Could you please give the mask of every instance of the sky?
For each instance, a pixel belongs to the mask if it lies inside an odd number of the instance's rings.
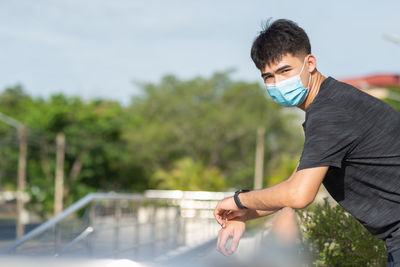
[[[0,90],[20,83],[31,96],[45,98],[58,93],[90,99],[100,98],[120,101],[127,105],[132,97],[140,92],[138,82],[159,82],[164,75],[172,74],[181,79],[190,79],[198,76],[209,77],[215,72],[233,69],[232,78],[262,83],[259,72],[252,62],[249,55],[252,42],[261,29],[261,25],[269,18],[285,18],[293,20],[306,31],[310,39],[313,53],[317,59],[317,67],[322,74],[340,79],[380,73],[400,73],[400,46],[385,39],[384,34],[400,35],[400,0],[379,1],[294,1],[286,1],[184,0],[36,0],[1,0],[0,5]]]

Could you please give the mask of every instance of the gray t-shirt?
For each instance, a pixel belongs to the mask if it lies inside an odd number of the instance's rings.
[[[303,126],[305,134],[305,143],[298,170],[320,166],[330,166],[324,179],[323,184],[335,200],[358,220],[375,236],[385,240],[388,253],[400,248],[400,112],[384,102],[371,96],[352,86],[328,77],[323,82],[317,95],[306,111],[306,117]]]

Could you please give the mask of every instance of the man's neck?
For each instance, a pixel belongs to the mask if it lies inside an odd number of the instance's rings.
[[[326,78],[318,71],[316,71],[312,74],[311,79],[311,81],[308,94],[306,98],[302,104],[297,107],[301,109],[305,112],[308,107],[313,101],[317,95],[319,91],[320,87],[322,83]]]

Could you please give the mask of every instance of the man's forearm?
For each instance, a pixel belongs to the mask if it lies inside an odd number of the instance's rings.
[[[231,220],[229,219],[237,218],[245,214],[249,219],[267,215],[286,207],[297,209],[301,209],[306,207],[313,202],[321,184],[328,170],[329,166],[322,166],[318,167],[309,168],[294,172],[289,179],[274,186],[262,190],[258,190],[247,192],[243,192],[237,195],[241,204],[251,210],[248,215],[240,209],[234,197],[228,197],[218,202],[218,203],[214,211],[214,215],[218,223],[223,227],[225,226],[226,219]]]
[[[276,211],[286,206],[293,207],[293,201],[291,192],[290,181],[284,181],[284,182],[268,188],[260,190],[256,190],[246,193],[240,194],[240,200],[243,205],[251,210],[255,210],[267,212]]]
[[[254,219],[270,215],[278,211],[279,210],[268,211],[270,210],[248,210],[246,214],[243,216],[242,217],[243,221],[251,220]]]
[[[252,219],[269,215],[279,210],[286,206],[282,206],[282,201],[279,201],[280,197],[283,195],[279,193],[279,189],[285,192],[289,191],[282,188],[274,188],[278,186],[281,187],[288,187],[287,185],[293,178],[296,172],[299,165],[298,164],[288,179],[285,181],[272,187],[261,190],[257,190],[250,192],[251,196],[244,196],[246,194],[241,194],[240,197],[242,203],[246,207],[253,210],[250,214],[251,218]],[[269,190],[278,194],[278,198],[272,200],[277,202],[274,206],[273,202],[269,204],[269,208],[265,206],[267,206],[264,202],[269,200],[262,201],[266,192],[267,194]],[[249,203],[249,198],[251,197],[255,203]],[[258,199],[260,201],[254,201]]]
[[[289,207],[297,209],[301,209],[312,203],[328,170],[329,166],[318,167],[310,168],[299,171],[292,175],[289,179],[269,188],[239,194],[240,202],[247,208],[255,210],[264,210],[269,211],[274,210],[278,210],[284,207]]]

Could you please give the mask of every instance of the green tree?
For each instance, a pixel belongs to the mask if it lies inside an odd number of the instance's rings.
[[[391,92],[395,93],[395,98],[396,96],[397,100],[393,99],[394,98],[386,99],[385,98],[385,102],[386,102],[395,108],[400,111],[400,99],[397,98],[399,98],[400,94],[400,87],[397,87],[393,86],[388,88],[389,92]]]
[[[186,157],[174,162],[172,169],[168,171],[160,169],[155,172],[151,178],[150,183],[150,188],[172,190],[184,190],[195,191],[199,190],[212,191],[217,191],[225,189],[225,178],[217,167],[207,167],[203,164],[194,162],[191,158]]]
[[[198,181],[194,178],[192,188],[219,190],[235,187],[252,187],[253,176],[256,133],[257,128],[261,126],[266,128],[265,143],[265,159],[267,168],[274,168],[276,159],[286,155],[290,158],[298,157],[302,137],[298,133],[302,130],[292,124],[296,117],[291,113],[283,112],[282,108],[266,97],[265,89],[258,83],[232,80],[228,72],[214,74],[210,78],[198,77],[187,80],[181,80],[171,75],[163,77],[158,83],[141,83],[141,94],[133,98],[129,106],[125,107],[114,101],[98,100],[84,101],[77,97],[68,97],[59,93],[48,98],[33,98],[26,94],[20,84],[6,89],[0,94],[0,112],[17,119],[28,126],[28,149],[27,190],[32,194],[32,205],[39,210],[44,207],[48,211],[52,211],[55,165],[55,141],[57,133],[62,132],[66,135],[65,176],[65,194],[66,206],[91,191],[142,191],[149,187],[149,178],[158,176],[163,169],[167,174],[178,167],[176,161],[188,166],[199,172],[199,168],[206,170],[219,170],[220,174],[211,173],[215,179],[202,178],[201,188]],[[16,182],[18,151],[18,141],[15,129],[0,123],[0,187],[14,189]],[[224,181],[217,177],[226,177]]]
[[[280,156],[275,158],[271,161],[270,168],[270,172],[268,172],[268,175],[264,178],[266,186],[269,187],[279,183],[289,178],[289,177],[292,173],[296,167],[298,163],[298,159],[287,154],[281,154]]]
[[[34,99],[26,95],[20,85],[13,88],[8,88],[0,96],[0,112],[17,119],[28,126],[28,150],[27,189],[32,195],[33,200],[31,204],[39,210],[44,210],[43,215],[52,210],[55,164],[55,141],[57,133],[62,132],[66,135],[65,180],[65,200],[68,205],[90,192],[101,190],[135,191],[145,189],[147,185],[147,179],[142,174],[141,167],[132,162],[130,153],[126,148],[126,143],[122,139],[123,125],[129,120],[129,115],[121,105],[117,102],[101,100],[93,100],[85,102],[76,97],[67,97],[60,94],[52,96],[48,99],[38,98]],[[15,129],[0,123],[0,144],[2,148],[0,152],[0,185],[15,189],[18,152],[18,145]]]
[[[299,150],[301,137],[297,128],[292,125],[295,116],[282,112],[282,108],[267,98],[265,91],[259,84],[232,80],[229,73],[217,73],[207,79],[199,77],[185,81],[180,80],[172,75],[164,77],[159,84],[147,83],[141,84],[142,94],[134,98],[129,109],[135,117],[135,123],[127,124],[124,135],[137,162],[148,170],[169,169],[172,163],[184,157],[189,157],[198,162],[204,162],[206,166],[218,167],[227,178],[227,187],[251,187],[253,178],[256,131],[257,127],[264,126],[266,130],[265,143],[265,156],[266,162],[282,153],[287,153],[297,157]]]

